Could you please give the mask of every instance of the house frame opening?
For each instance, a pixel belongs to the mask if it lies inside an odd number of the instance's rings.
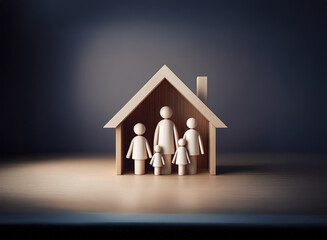
[[[146,132],[144,135],[148,140],[152,150],[153,150],[153,141],[154,131],[157,124],[161,119],[159,112],[161,107],[166,106],[170,106],[173,110],[173,115],[171,119],[175,124],[178,130],[179,138],[182,138],[186,130],[188,130],[186,123],[187,118],[193,117],[198,120],[198,125],[196,128],[199,132],[203,141],[205,154],[198,156],[198,169],[209,169],[209,122],[180,92],[165,79],[164,79],[124,120],[116,129],[116,141],[120,142],[120,148],[116,149],[117,159],[121,158],[122,160],[120,164],[117,162],[117,173],[120,173],[133,171],[134,165],[134,161],[131,159],[126,159],[126,155],[130,142],[135,135],[133,131],[133,128],[136,123],[143,123],[146,127]],[[153,168],[148,164],[150,160],[146,160],[146,172],[153,172]],[[177,166],[173,165],[172,169],[173,173],[177,171]]]

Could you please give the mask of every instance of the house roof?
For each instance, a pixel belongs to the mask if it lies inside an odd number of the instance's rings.
[[[179,91],[199,112],[210,122],[217,128],[227,128],[227,126],[206,106],[186,85],[165,65],[134,95],[127,103],[126,103],[124,107],[119,110],[114,116],[103,128],[115,128],[123,121],[127,118],[129,114],[133,112],[136,107],[165,79]]]

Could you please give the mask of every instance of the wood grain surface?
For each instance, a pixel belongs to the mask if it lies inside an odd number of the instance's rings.
[[[326,161],[326,155],[272,154],[227,154],[219,156],[219,168],[217,168],[217,176],[211,176],[207,171],[203,171],[196,175],[186,176],[180,176],[176,174],[163,176],[154,176],[153,172],[140,176],[129,173],[120,176],[116,175],[115,162],[114,157],[103,156],[97,157],[45,157],[26,159],[11,159],[0,165],[0,212],[17,211],[69,211],[92,212],[127,213],[192,213],[227,214],[327,214]]]

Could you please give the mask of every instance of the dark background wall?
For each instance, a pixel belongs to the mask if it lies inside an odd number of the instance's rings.
[[[104,124],[142,87],[164,63],[170,68],[194,91],[196,76],[207,75],[209,83],[209,106],[230,128],[217,131],[219,152],[326,152],[327,134],[326,94],[327,86],[327,1],[137,1],[75,1],[57,0],[53,1],[31,0],[27,1],[0,1],[0,14],[1,144],[1,156],[33,154],[64,153],[105,153],[114,151],[114,130],[102,129]]]

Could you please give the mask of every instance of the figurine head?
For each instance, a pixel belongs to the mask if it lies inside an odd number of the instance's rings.
[[[178,144],[181,146],[185,146],[186,144],[186,140],[182,138],[178,140]]]
[[[196,128],[197,124],[197,120],[194,118],[189,118],[186,123],[187,127],[191,129]]]
[[[134,130],[135,134],[139,135],[143,135],[145,133],[146,129],[147,128],[143,125],[145,124],[139,123],[138,123],[134,126]]]
[[[161,152],[161,147],[158,145],[157,144],[154,148],[154,151],[157,152]]]
[[[168,106],[165,106],[161,108],[160,111],[160,116],[165,119],[167,119],[171,117],[173,113],[172,109]]]

